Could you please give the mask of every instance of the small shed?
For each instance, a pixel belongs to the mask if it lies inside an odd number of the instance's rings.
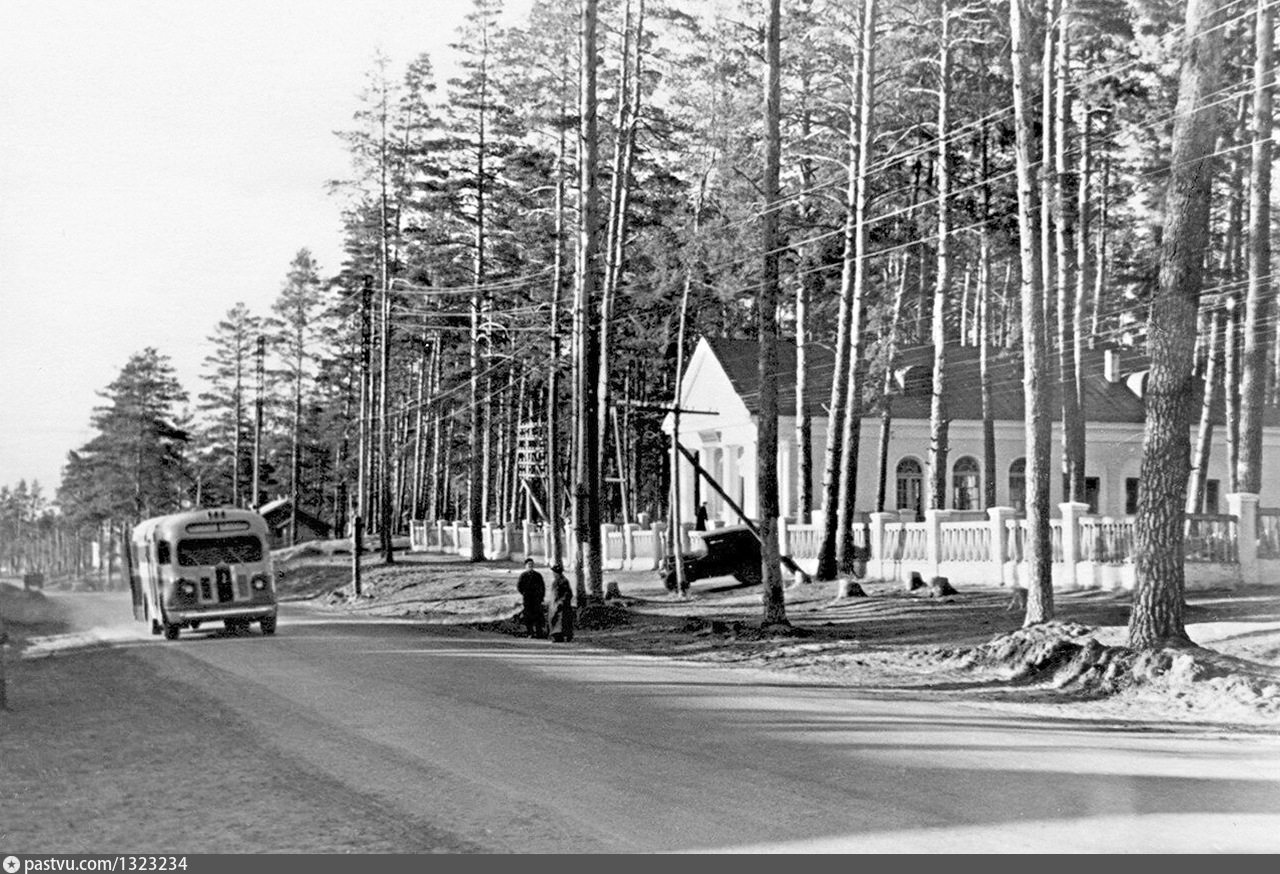
[[[282,497],[268,502],[260,507],[258,511],[265,519],[270,531],[272,548],[279,548],[290,545],[290,531],[292,503],[288,497]],[[330,538],[332,526],[311,513],[299,508],[297,512],[297,528],[296,537],[292,545],[309,541]]]

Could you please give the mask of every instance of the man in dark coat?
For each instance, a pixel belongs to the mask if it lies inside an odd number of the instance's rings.
[[[553,604],[550,628],[551,637],[554,642],[567,642],[573,639],[575,620],[575,612],[572,587],[569,581],[562,573],[563,569],[559,563],[551,567],[553,572],[552,591]]]
[[[697,509],[695,515],[695,530],[703,531],[707,530],[709,516],[706,502],[702,502]]]
[[[523,620],[529,637],[545,638],[547,634],[546,619],[544,603],[546,592],[545,582],[541,574],[534,569],[534,559],[526,558],[524,563],[525,569],[518,578],[517,589],[523,600]]]

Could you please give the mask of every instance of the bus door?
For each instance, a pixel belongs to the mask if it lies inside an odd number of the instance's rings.
[[[136,620],[146,620],[146,600],[134,545],[131,537],[124,544],[123,551],[129,580],[132,602],[133,614]]]
[[[145,567],[147,572],[144,580],[144,584],[150,594],[152,603],[156,606],[158,615],[162,597],[162,579],[161,568],[169,564],[170,556],[167,541],[163,540],[154,531],[149,534],[144,548],[146,556]]]

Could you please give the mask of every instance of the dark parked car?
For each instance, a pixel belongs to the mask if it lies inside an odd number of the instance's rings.
[[[760,542],[751,529],[745,526],[734,526],[706,531],[698,538],[693,538],[692,550],[683,560],[686,583],[718,576],[731,576],[746,585],[761,583],[761,557]],[[676,591],[677,579],[673,555],[667,555],[661,571],[667,591]],[[700,538],[703,546],[697,545]]]

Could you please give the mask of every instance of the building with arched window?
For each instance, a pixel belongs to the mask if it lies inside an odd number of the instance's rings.
[[[898,463],[896,469],[896,493],[897,497],[896,508],[903,510],[910,510],[919,515],[923,510],[923,467],[920,461],[913,457],[909,456],[901,459]]]
[[[970,510],[981,509],[981,471],[977,460],[968,454],[958,458],[952,466],[951,489],[951,509]]]
[[[680,386],[680,441],[749,515],[757,513],[755,474],[759,352],[756,341],[703,338],[698,342]],[[995,485],[996,503],[1023,511],[1026,503],[1025,423],[1021,357],[1002,349],[990,364],[996,457],[994,472],[983,471],[982,404],[976,347],[950,349],[946,399],[950,421],[944,506],[950,510],[985,511],[983,483],[989,475]],[[929,506],[930,416],[933,353],[931,346],[899,351],[890,383],[894,388],[888,398],[888,443],[881,452],[883,404],[864,412],[858,444],[856,506],[857,511],[896,510],[916,516]],[[1092,512],[1116,517],[1135,512],[1144,418],[1145,360],[1132,350],[1086,350],[1082,351],[1083,402],[1086,418],[1086,499]],[[783,515],[794,520],[799,503],[801,458],[797,441],[794,343],[779,343],[779,496]],[[816,514],[823,512],[823,472],[834,361],[830,351],[812,345],[808,351],[807,390],[802,409],[811,417],[812,463],[808,477]],[[1272,406],[1265,411],[1262,505],[1280,507],[1280,410]],[[706,501],[711,518],[734,524],[737,516],[712,489],[696,484],[691,465],[682,460],[681,480],[682,512],[691,519],[698,500]],[[1204,511],[1222,511],[1228,481],[1223,427],[1214,429]],[[1061,425],[1054,420],[1050,466],[1052,507],[1063,501]],[[1060,398],[1050,397],[1050,410],[1060,410]],[[668,414],[663,427],[670,435],[674,421]]]

